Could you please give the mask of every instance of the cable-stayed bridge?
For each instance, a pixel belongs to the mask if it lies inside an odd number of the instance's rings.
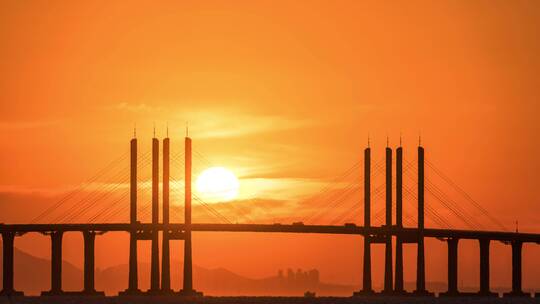
[[[416,164],[404,159],[402,146],[396,149],[386,148],[384,158],[372,167],[371,148],[365,148],[363,162],[356,163],[315,195],[304,202],[304,207],[310,207],[312,212],[289,225],[283,221],[263,224],[254,222],[246,208],[232,204],[222,204],[219,209],[192,192],[193,156],[206,166],[212,165],[200,152],[192,150],[192,140],[186,136],[184,153],[171,153],[170,138],[163,139],[162,168],[160,176],[160,141],[152,138],[152,150],[139,155],[137,139],[131,139],[129,153],[124,154],[99,171],[96,175],[42,212],[28,224],[0,224],[3,246],[3,284],[2,295],[22,295],[14,286],[14,244],[16,238],[34,232],[49,235],[51,239],[51,289],[42,295],[58,295],[69,294],[62,290],[62,241],[64,233],[78,232],[84,235],[84,288],[80,295],[98,295],[103,293],[95,290],[94,279],[95,260],[94,253],[96,236],[109,232],[118,231],[130,233],[128,287],[121,295],[175,294],[181,296],[201,296],[202,292],[196,291],[193,280],[191,239],[193,231],[211,231],[277,233],[299,233],[361,235],[364,239],[363,270],[363,288],[353,295],[376,295],[372,288],[371,251],[372,243],[385,245],[384,282],[382,294],[405,295],[403,276],[403,244],[417,244],[416,274],[416,288],[412,295],[432,296],[426,288],[424,239],[436,238],[448,244],[448,289],[444,296],[466,295],[458,290],[458,244],[461,239],[477,240],[480,248],[480,290],[475,294],[483,296],[496,296],[490,289],[490,241],[499,241],[512,247],[512,290],[504,296],[531,296],[522,291],[522,247],[524,243],[540,243],[540,234],[509,231],[484,208],[431,162],[425,160],[423,147],[418,147]],[[184,240],[184,261],[183,288],[179,291],[172,291],[170,281],[170,240]],[[144,291],[139,290],[137,249],[138,241],[151,241],[151,265],[150,290]],[[426,167],[465,202],[467,207],[459,203],[438,184],[425,176]],[[206,212],[210,219],[207,224],[198,219],[192,220],[193,209]],[[129,160],[129,168],[113,172],[109,182],[101,182],[103,177]],[[171,195],[184,196],[182,208],[170,205]],[[171,174],[171,169],[184,168],[183,190],[182,182]],[[150,182],[144,182],[144,168],[151,166]],[[139,209],[138,202],[146,196],[152,201]],[[385,181],[372,189],[372,182],[380,177]],[[467,227],[457,229],[450,217]],[[498,229],[490,229],[479,219],[484,219]],[[171,222],[171,214],[177,218],[183,217],[183,222]],[[350,178],[359,171],[363,171],[362,177]],[[413,207],[416,214],[411,214],[406,203]],[[426,219],[436,228],[426,227]],[[328,219],[329,214],[335,210],[339,212]],[[356,222],[362,213],[364,222]],[[363,190],[363,204],[356,197],[361,196]],[[160,219],[160,185],[162,190]],[[372,214],[371,209],[377,206],[378,210]],[[426,205],[426,193],[430,197]],[[430,202],[438,202],[438,208]],[[159,245],[160,234],[162,241],[160,250]]]

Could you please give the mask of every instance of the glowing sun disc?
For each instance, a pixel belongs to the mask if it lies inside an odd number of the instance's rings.
[[[219,201],[229,201],[234,199],[238,196],[239,182],[233,172],[223,167],[212,167],[203,171],[198,177],[196,183],[196,189],[203,199],[214,202]]]

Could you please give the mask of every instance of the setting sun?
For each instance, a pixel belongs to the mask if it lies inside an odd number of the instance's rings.
[[[211,167],[202,172],[197,179],[196,186],[197,191],[202,197],[204,199],[211,202],[224,201],[229,201],[236,198],[238,196],[239,182],[233,172],[223,167]]]

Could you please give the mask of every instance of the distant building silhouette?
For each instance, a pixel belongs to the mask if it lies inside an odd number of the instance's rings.
[[[320,282],[320,277],[318,269],[313,269],[305,271],[298,269],[295,273],[290,267],[287,271],[287,277],[284,276],[284,271],[280,269],[278,273],[277,277],[280,282],[280,285],[286,288],[292,289],[305,288],[315,288]]]

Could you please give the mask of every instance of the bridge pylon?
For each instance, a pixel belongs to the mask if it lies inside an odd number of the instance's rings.
[[[424,189],[425,180],[424,167],[424,148],[420,145],[417,150],[418,182],[417,195],[418,203],[417,201],[418,217],[417,252],[417,265],[416,284],[416,288],[413,294],[423,296],[434,295],[426,289],[425,270],[425,250],[424,245],[425,215],[424,208],[425,210]]]
[[[136,295],[142,293],[138,286],[138,262],[137,251],[138,233],[137,226],[139,222],[137,220],[137,185],[137,139],[133,138],[130,142],[130,226],[129,259],[128,288],[118,295]]]
[[[163,192],[162,199],[162,220],[164,227],[162,234],[162,261],[161,284],[161,289],[162,293],[172,293],[170,278],[170,232],[169,228],[170,216],[169,194],[170,190],[170,141],[168,137],[163,140],[163,175],[162,188]]]
[[[185,141],[185,213],[185,217],[184,224],[185,222],[184,235],[184,268],[183,287],[178,294],[184,296],[203,296],[202,292],[196,291],[193,287],[192,245],[192,215],[192,149],[192,139],[186,136]]]
[[[155,228],[159,223],[159,140],[153,137],[152,142],[152,201],[151,222],[153,227],[151,234],[151,262],[150,289],[147,291],[152,294],[158,294],[161,292],[160,285],[159,251],[159,231]]]
[[[396,228],[401,230],[403,227],[403,149],[401,146],[396,149],[396,190],[395,188],[396,196]],[[408,293],[404,290],[403,265],[403,245],[404,241],[403,237],[399,234],[396,235],[395,262],[395,271],[394,294],[404,294]]]
[[[364,226],[368,228],[371,227],[371,150],[368,146],[364,151]],[[362,290],[353,293],[353,296],[371,295],[375,294],[372,288],[371,267],[371,237],[367,234],[364,238],[363,247],[364,251],[363,258],[363,285]]]
[[[385,168],[386,168],[386,203],[385,210],[386,224],[387,229],[392,227],[392,149],[388,146],[385,151],[386,155],[385,160],[386,164]],[[387,294],[393,294],[393,281],[392,258],[392,234],[388,233],[385,237],[385,264],[384,283],[384,287],[382,293]]]

